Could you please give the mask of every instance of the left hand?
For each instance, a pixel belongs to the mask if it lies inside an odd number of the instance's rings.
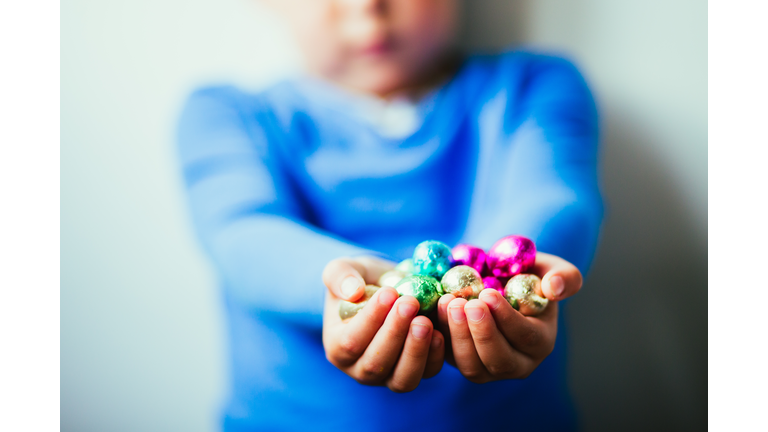
[[[553,351],[557,333],[558,307],[557,302],[573,295],[582,287],[582,275],[576,267],[559,257],[538,252],[533,270],[529,272],[542,278],[542,291],[549,301],[547,308],[537,317],[526,317],[513,308],[501,294],[493,289],[482,290],[479,299],[467,300],[444,294],[438,304],[438,319],[439,327],[446,339],[446,360],[459,369],[468,380],[477,383],[482,383],[505,379],[524,379]]]

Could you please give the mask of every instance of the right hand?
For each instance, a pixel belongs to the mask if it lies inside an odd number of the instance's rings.
[[[444,337],[438,330],[434,330],[432,323],[427,317],[417,315],[419,302],[411,296],[398,297],[398,293],[391,287],[383,287],[374,294],[362,310],[352,318],[342,321],[339,315],[339,300],[357,301],[363,297],[365,284],[375,284],[383,273],[394,268],[394,263],[371,257],[333,259],[324,269],[323,280],[328,290],[325,302],[323,330],[323,342],[327,359],[335,366],[360,383],[367,385],[386,386],[394,392],[408,392],[416,389],[421,380],[435,375],[441,370],[444,359]]]

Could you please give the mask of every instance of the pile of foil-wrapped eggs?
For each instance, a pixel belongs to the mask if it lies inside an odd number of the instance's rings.
[[[532,316],[539,314],[546,308],[548,301],[542,294],[540,277],[525,273],[533,269],[537,250],[532,240],[519,235],[510,235],[497,241],[488,252],[479,247],[461,243],[452,249],[442,242],[431,240],[420,243],[415,249],[412,257],[401,262],[393,269],[383,274],[376,285],[367,285],[364,297],[356,303],[341,301],[339,312],[342,319],[350,318],[359,311],[381,286],[391,286],[401,295],[415,296],[420,305],[419,314],[427,314],[434,310],[440,297],[446,293],[469,300],[478,297],[482,289],[495,289],[516,309],[525,315]]]

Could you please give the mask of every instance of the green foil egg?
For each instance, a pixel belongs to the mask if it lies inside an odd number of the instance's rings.
[[[529,274],[520,274],[511,278],[506,285],[505,290],[505,297],[514,308],[520,311],[523,315],[530,316],[534,316],[539,314],[545,310],[548,304],[548,300],[543,295],[541,287],[541,279],[535,275]]]
[[[431,312],[435,307],[440,297],[441,287],[440,283],[433,277],[421,275],[412,275],[404,278],[393,288],[402,296],[407,295],[412,296],[417,299],[420,305],[419,313],[424,314]]]
[[[432,240],[421,242],[414,250],[413,258],[414,274],[429,276],[440,280],[443,276],[453,265],[453,259],[451,253],[451,249],[445,244],[441,242]]]
[[[464,265],[459,265],[446,272],[441,281],[443,294],[451,294],[458,298],[460,297],[468,300],[477,298],[484,287],[481,275],[474,268]]]
[[[374,294],[380,287],[375,285],[366,285],[363,298],[357,302],[350,302],[343,300],[340,301],[339,306],[339,314],[342,320],[350,318],[356,315],[367,303]]]
[[[397,270],[407,274],[408,275],[414,274],[416,272],[415,271],[412,258],[408,258],[400,262],[395,268],[395,270]]]
[[[409,275],[404,272],[395,269],[386,272],[380,277],[378,281],[378,285],[383,287],[384,286],[394,287],[398,283],[404,278]]]

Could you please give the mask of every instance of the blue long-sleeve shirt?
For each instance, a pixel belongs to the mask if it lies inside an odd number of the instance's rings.
[[[566,430],[574,425],[574,414],[565,385],[564,332],[561,324],[555,351],[526,379],[473,385],[450,365],[409,394],[396,394],[384,388],[362,386],[327,362],[320,339],[324,292],[320,273],[327,262],[337,257],[372,253],[398,260],[409,257],[417,243],[430,238],[450,244],[469,243],[488,248],[501,236],[520,233],[534,240],[539,250],[562,256],[586,272],[595,251],[602,214],[597,172],[597,118],[593,99],[579,72],[563,59],[513,51],[502,55],[469,57],[453,79],[419,101],[412,110],[412,130],[392,135],[363,118],[360,99],[310,79],[285,82],[253,95],[231,87],[210,87],[194,92],[184,108],[178,132],[179,151],[195,228],[217,271],[224,290],[229,332],[232,391],[224,412],[225,430],[367,430],[485,430],[492,427]]]

